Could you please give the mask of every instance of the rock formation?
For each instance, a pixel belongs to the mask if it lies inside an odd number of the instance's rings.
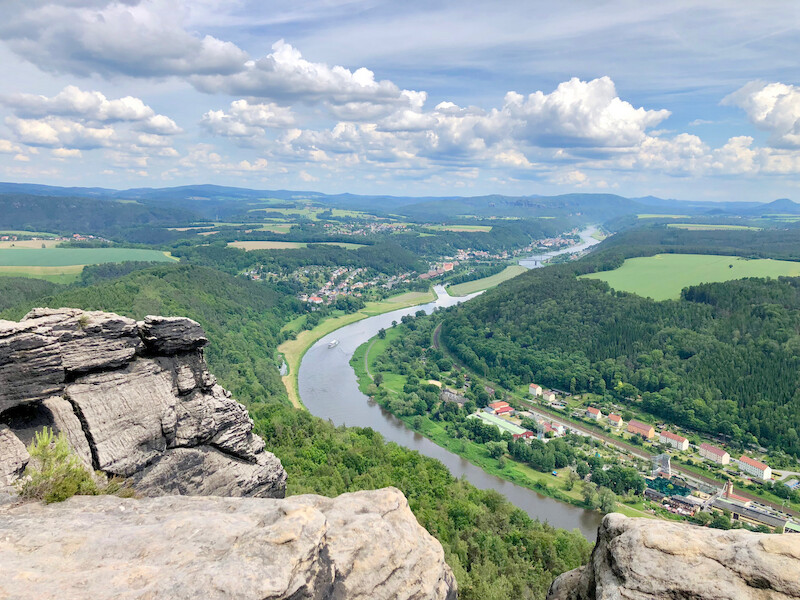
[[[286,474],[277,458],[264,450],[264,441],[252,433],[252,423],[244,407],[233,400],[208,371],[201,350],[207,342],[200,324],[185,318],[147,317],[141,322],[106,312],[86,312],[75,309],[34,309],[18,323],[0,320],[0,487],[17,479],[29,458],[24,448],[45,425],[64,433],[81,460],[93,469],[130,479],[139,493],[146,495],[171,494],[284,497]]]
[[[609,514],[604,519],[598,533],[598,539],[589,564],[561,575],[552,583],[547,600],[784,600],[800,598],[800,536],[792,534],[774,535],[753,533],[745,530],[726,531],[697,527],[681,523],[627,518],[619,514]]]
[[[393,488],[381,490],[346,494],[333,499],[316,496],[297,496],[282,500],[246,498],[193,498],[173,496],[135,500],[112,497],[74,497],[56,506],[37,503],[0,507],[0,597],[15,600],[46,598],[69,600],[117,598],[203,599],[328,599],[369,600],[408,599],[455,600],[456,585],[439,543],[418,524],[401,492]]]

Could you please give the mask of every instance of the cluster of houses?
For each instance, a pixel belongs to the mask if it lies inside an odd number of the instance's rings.
[[[441,276],[448,272],[451,272],[459,263],[457,260],[452,262],[444,262],[439,264],[431,265],[430,270],[419,275],[419,279],[429,279]]]
[[[366,268],[349,269],[345,267],[338,267],[331,272],[326,282],[315,293],[309,294],[305,293],[298,295],[301,301],[318,305],[335,302],[338,297],[352,295],[361,298],[364,289],[380,285],[387,289],[412,280],[412,273],[406,273],[390,276],[380,275],[369,279],[361,277],[366,272]],[[259,279],[259,273],[254,271],[248,274],[251,279]],[[307,273],[309,269],[303,269]]]
[[[736,462],[740,471],[752,477],[768,482],[772,476],[771,468],[766,464],[743,454]],[[720,448],[707,443],[703,443],[697,448],[702,459],[721,465],[727,465],[732,461],[728,452]],[[658,442],[682,452],[689,450],[689,442],[687,438],[669,431],[660,431]],[[653,440],[656,432],[652,426],[632,419],[628,425],[627,432],[633,435],[637,435],[647,440]]]
[[[543,440],[564,435],[568,432],[564,425],[550,420],[543,416],[531,411],[524,411],[518,412],[505,401],[498,401],[489,404],[483,412],[505,422],[503,424],[484,418],[487,422],[497,425],[503,430],[509,431],[515,440],[520,439],[526,440],[535,439]],[[525,429],[505,419],[513,416],[529,418],[538,424],[536,432]],[[515,429],[510,429],[505,423],[512,425]]]

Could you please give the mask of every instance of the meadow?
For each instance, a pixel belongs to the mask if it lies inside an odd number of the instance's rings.
[[[760,230],[761,228],[757,227],[740,225],[718,224],[683,223],[670,223],[666,227],[679,229],[692,230]]]
[[[508,266],[501,272],[491,276],[480,279],[459,284],[448,287],[448,293],[453,296],[463,296],[494,287],[507,280],[527,271],[529,269],[517,264]]]
[[[132,261],[146,261],[169,262],[176,260],[167,253],[155,250],[122,248],[21,248],[0,248],[0,276],[28,277],[48,280],[57,283],[69,283],[77,279],[84,266],[91,264]]]
[[[689,218],[689,215],[671,214],[638,214],[637,217],[639,219],[644,219],[667,218],[676,219],[681,218]]]
[[[465,224],[463,225],[430,225],[425,227],[426,229],[438,231],[463,232],[489,232],[492,230],[492,226],[484,225],[473,225]]]
[[[619,269],[581,276],[606,281],[613,289],[630,292],[657,300],[677,299],[684,287],[709,282],[719,282],[750,277],[759,277],[800,276],[800,262],[765,259],[752,260],[739,257],[731,256],[684,254],[660,254],[653,256],[628,259]]]
[[[305,242],[277,241],[238,241],[230,242],[227,246],[243,249],[247,251],[258,250],[287,249],[294,249],[307,247],[309,243]],[[348,249],[354,249],[363,247],[363,244],[359,244],[346,242],[312,242],[312,244],[331,245],[339,246]]]

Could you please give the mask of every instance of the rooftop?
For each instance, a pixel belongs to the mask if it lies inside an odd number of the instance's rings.
[[[728,453],[725,450],[707,443],[701,443],[700,448],[710,453],[721,457]]]
[[[738,461],[748,465],[756,468],[763,471],[769,467],[766,464],[751,458],[743,454]]]
[[[687,441],[688,440],[684,437],[674,433],[666,431],[661,431],[660,436],[676,441],[680,443]]]

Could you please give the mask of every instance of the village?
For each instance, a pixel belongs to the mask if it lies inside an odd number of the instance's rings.
[[[601,409],[591,406],[571,411],[565,400],[573,394],[560,390],[546,389],[532,382],[528,388],[529,402],[519,409],[504,400],[493,401],[470,416],[509,434],[513,440],[539,440],[544,442],[570,434],[592,437],[602,441],[607,449],[613,450],[622,461],[632,465],[639,465],[647,483],[644,496],[659,512],[671,514],[676,518],[692,517],[709,522],[718,515],[760,530],[800,533],[800,519],[772,504],[760,501],[751,495],[737,494],[734,487],[776,481],[791,490],[800,489],[800,473],[791,471],[773,472],[769,465],[744,453],[735,459],[723,448],[707,442],[692,444],[689,439],[664,427],[657,431],[654,426],[635,419],[624,420],[621,412],[604,414]],[[696,461],[723,468],[728,481],[722,484],[701,474],[677,468],[672,463],[676,460],[690,464]],[[597,425],[627,444],[618,446],[609,436],[580,425],[580,421]],[[570,419],[554,418],[552,411],[569,411]],[[632,453],[630,445],[642,447],[640,451]],[[649,471],[641,469],[642,464],[649,464]]]

